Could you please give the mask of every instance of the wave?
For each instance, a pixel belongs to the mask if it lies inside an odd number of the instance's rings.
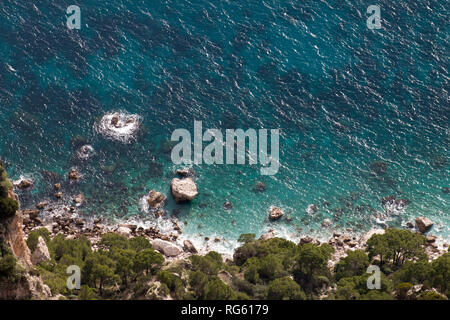
[[[94,125],[94,130],[102,135],[106,138],[124,143],[127,143],[131,140],[135,138],[138,131],[142,122],[142,118],[138,115],[134,114],[129,114],[125,112],[114,112],[112,113],[108,113],[103,116],[99,122]]]

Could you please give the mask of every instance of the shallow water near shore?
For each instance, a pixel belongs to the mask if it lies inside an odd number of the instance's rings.
[[[44,1],[31,5],[16,0],[0,4],[0,154],[11,178],[30,177],[36,182],[31,190],[18,191],[23,208],[32,207],[39,201],[53,198],[53,183],[61,182],[66,201],[83,191],[87,202],[76,210],[88,217],[100,216],[115,221],[156,219],[142,209],[142,198],[152,188],[168,196],[167,215],[153,223],[165,226],[169,217],[176,217],[183,229],[183,237],[199,239],[211,238],[211,247],[233,248],[240,233],[266,233],[271,227],[287,238],[300,234],[327,235],[334,229],[351,229],[359,234],[379,225],[374,217],[384,210],[380,199],[390,195],[409,201],[405,211],[385,224],[398,227],[423,215],[435,222],[432,233],[448,240],[450,236],[450,194],[443,191],[450,186],[450,112],[448,92],[449,15],[444,1],[381,1],[383,29],[367,30],[365,11],[369,3],[365,1],[342,2],[338,0],[293,2],[289,1],[249,2],[176,1],[152,2],[115,0],[107,2],[83,1],[81,30],[68,30],[65,26],[65,9],[72,3]],[[170,137],[174,129],[183,128],[193,132],[194,120],[203,121],[204,128],[233,129],[280,128],[280,170],[275,176],[260,176],[260,165],[201,165],[193,167],[199,196],[188,204],[176,204],[170,195],[170,182],[179,166],[172,164]],[[130,139],[114,139],[96,129],[104,116],[116,113],[136,116],[140,124]],[[276,222],[267,221],[269,207],[274,205],[283,208],[286,217]],[[67,174],[74,166],[83,175],[79,182],[68,183]],[[266,192],[254,192],[253,188],[259,180],[267,185]],[[78,157],[81,146],[92,146],[88,157]],[[315,204],[319,210],[312,215],[305,212],[309,204]],[[327,217],[333,222],[330,228],[320,226]],[[225,200],[233,203],[230,211],[223,208]]]

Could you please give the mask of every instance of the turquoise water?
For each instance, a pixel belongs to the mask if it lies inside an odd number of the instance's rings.
[[[447,239],[450,234],[450,195],[442,189],[449,186],[450,106],[449,99],[449,14],[444,1],[377,1],[381,8],[382,30],[369,30],[366,25],[368,1],[150,1],[81,1],[81,30],[67,30],[65,11],[71,1],[10,1],[0,3],[0,153],[11,177],[32,176],[36,184],[31,191],[18,192],[23,206],[32,206],[38,201],[52,196],[52,183],[64,180],[70,168],[77,167],[84,177],[78,184],[62,183],[65,195],[85,192],[88,203],[80,209],[85,216],[104,216],[121,220],[133,217],[139,221],[150,216],[140,209],[140,199],[152,188],[169,195],[168,217],[174,214],[182,222],[185,235],[222,237],[230,241],[247,232],[260,234],[272,227],[287,236],[298,232],[320,234],[328,231],[320,226],[323,219],[330,218],[335,229],[351,228],[359,233],[378,225],[373,216],[384,210],[380,199],[390,195],[410,200],[405,212],[389,221],[388,225],[399,226],[419,215],[427,216],[436,223],[433,232]],[[276,176],[260,176],[260,166],[236,165],[194,166],[199,195],[191,204],[176,205],[170,195],[170,182],[177,167],[171,162],[169,140],[173,129],[186,128],[192,132],[194,120],[202,120],[204,128],[280,128],[280,169]],[[117,111],[140,115],[143,120],[134,140],[124,143],[107,139],[93,129],[104,113]],[[280,206],[291,219],[270,223],[265,220],[271,205]],[[95,154],[86,161],[76,158],[77,148],[86,143],[93,146]],[[266,192],[256,193],[251,190],[258,180],[268,185]],[[319,211],[311,215],[305,212],[309,204],[317,204]],[[376,171],[375,161],[384,161],[387,170]],[[233,202],[232,210],[223,210],[225,200]]]

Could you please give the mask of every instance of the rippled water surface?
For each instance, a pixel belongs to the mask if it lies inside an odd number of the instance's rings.
[[[69,169],[76,166],[84,178],[78,183],[62,183],[67,196],[84,191],[88,203],[80,209],[85,215],[143,219],[150,215],[142,210],[142,198],[151,188],[170,195],[169,187],[176,167],[170,160],[170,135],[175,128],[193,129],[194,120],[202,120],[205,128],[280,128],[280,170],[276,176],[260,176],[259,166],[239,165],[194,166],[199,195],[191,204],[177,205],[169,196],[168,217],[175,215],[183,224],[184,234],[223,237],[231,244],[243,232],[263,233],[271,227],[287,235],[294,233],[323,233],[328,230],[319,226],[325,218],[331,219],[333,228],[350,228],[361,232],[377,225],[375,213],[384,211],[380,199],[390,195],[410,201],[405,211],[386,223],[397,227],[421,214],[435,221],[434,233],[449,239],[450,194],[442,188],[450,187],[449,72],[449,14],[447,1],[377,1],[381,8],[382,30],[369,30],[366,25],[368,1],[325,0],[321,1],[81,1],[81,30],[69,30],[66,26],[66,9],[72,1],[7,1],[0,2],[0,153],[13,180],[28,175],[36,181],[33,190],[19,193],[23,206],[33,206],[37,201],[52,197],[52,183],[65,180]],[[137,128],[130,139],[112,139],[100,129],[103,116],[117,112],[138,118]],[[280,206],[289,218],[273,223],[265,221],[271,204]],[[252,189],[259,180],[267,185],[267,191],[255,193]],[[80,147],[90,145],[88,157],[79,157]],[[305,212],[309,204],[316,204],[319,210],[312,215]],[[232,202],[232,210],[223,210],[224,201]]]

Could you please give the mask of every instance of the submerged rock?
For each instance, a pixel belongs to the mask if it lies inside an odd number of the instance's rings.
[[[230,201],[226,201],[223,205],[224,210],[231,210],[233,206],[231,202]]]
[[[82,204],[85,200],[85,198],[84,194],[81,193],[81,194],[76,195],[74,199],[74,202],[78,204]]]
[[[260,181],[258,181],[253,188],[252,191],[256,193],[261,192],[262,192],[266,191],[267,187],[266,184]]]
[[[191,168],[182,168],[184,169],[179,169],[175,172],[181,177],[190,177],[194,176],[195,173],[193,169]]]
[[[434,224],[431,220],[425,217],[417,217],[415,221],[417,227],[421,233],[425,233],[429,231]]]
[[[375,161],[370,164],[370,168],[375,174],[379,175],[383,175],[387,173],[388,165],[389,164],[383,161]]]
[[[311,215],[312,214],[316,213],[318,211],[318,207],[314,204],[310,204],[310,206],[309,204],[306,210],[307,213]]]
[[[198,194],[197,188],[192,178],[188,178],[182,179],[174,178],[171,183],[171,188],[172,194],[177,202],[190,201],[194,199]]]
[[[278,207],[273,206],[273,207],[270,208],[269,214],[269,218],[272,220],[277,220],[281,218],[284,214],[282,210]]]

